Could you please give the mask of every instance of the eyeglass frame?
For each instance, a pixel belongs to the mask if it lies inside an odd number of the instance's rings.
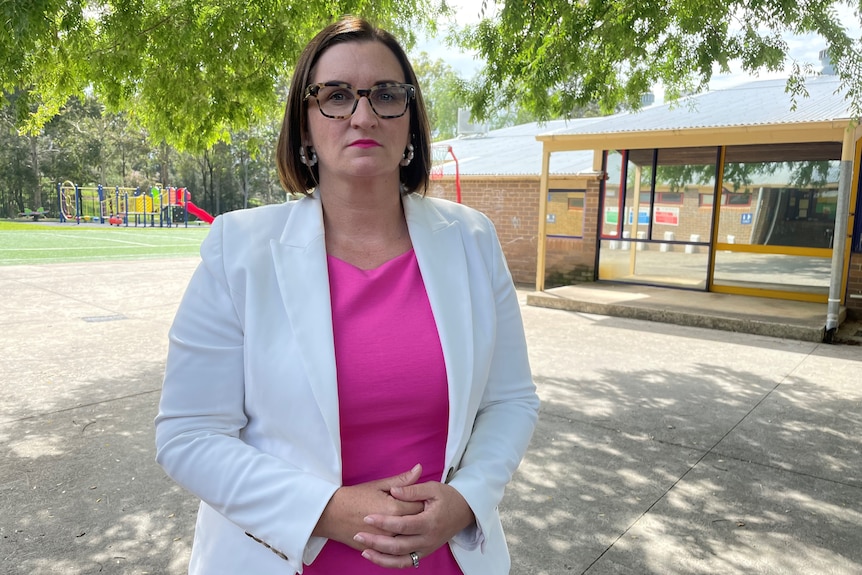
[[[388,82],[377,84],[367,89],[354,89],[349,83],[330,81],[311,84],[305,88],[304,102],[312,97],[316,100],[319,112],[325,117],[332,119],[346,119],[352,117],[356,110],[359,102],[363,96],[367,99],[372,110],[377,117],[381,119],[392,119],[401,117],[405,115],[410,107],[411,101],[415,100],[416,94],[416,89],[414,85],[406,83]],[[352,109],[349,115],[335,116],[327,114],[323,111],[317,96],[320,90],[325,87],[333,87],[346,89],[354,95],[354,100]],[[396,115],[382,115],[377,112],[370,98],[372,91],[388,87],[401,87],[406,89],[407,95],[404,111]]]

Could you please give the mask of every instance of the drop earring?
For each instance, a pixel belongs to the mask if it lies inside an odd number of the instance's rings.
[[[309,147],[311,154],[310,158],[307,157],[306,154],[305,146],[301,146],[299,152],[300,162],[305,165],[309,167],[315,166],[318,161],[318,158],[316,152],[313,147]]]
[[[406,148],[405,152],[400,163],[401,166],[405,167],[409,165],[414,157],[414,147],[412,144],[408,144]]]

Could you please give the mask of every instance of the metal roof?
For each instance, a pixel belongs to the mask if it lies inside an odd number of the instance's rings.
[[[574,124],[565,130],[558,130],[552,134],[568,135],[604,134],[699,128],[718,128],[847,120],[852,118],[850,103],[841,90],[840,78],[825,75],[807,79],[805,85],[808,97],[801,96],[796,99],[794,110],[791,95],[786,91],[787,79],[755,81],[720,90],[711,91],[685,98],[675,102],[651,106],[635,112],[616,114],[588,124]],[[548,131],[540,135],[553,135]]]
[[[536,136],[566,130],[576,126],[585,126],[603,118],[582,118],[571,120],[558,120],[541,123],[531,123],[490,131],[485,134],[452,139],[434,143],[434,147],[449,145],[458,161],[459,172],[461,176],[495,175],[514,176],[522,175],[539,176],[542,170],[542,143],[536,140]],[[554,175],[584,173],[592,170],[593,153],[589,150],[582,150],[551,155],[550,173]],[[443,166],[444,176],[455,176],[455,163],[450,154]]]
[[[637,133],[665,130],[701,128],[722,128],[846,120],[852,118],[850,103],[841,90],[840,79],[836,76],[824,75],[805,80],[808,97],[797,97],[795,110],[791,95],[786,92],[787,79],[755,81],[724,89],[706,92],[674,102],[650,106],[637,111],[602,117],[582,118],[525,124],[491,131],[486,134],[457,138],[435,143],[435,147],[449,144],[458,160],[459,173],[463,176],[494,175],[498,176],[541,175],[542,143],[536,136],[566,136]],[[549,174],[556,175],[592,172],[593,150],[578,150],[551,154]],[[443,169],[444,176],[455,176],[455,163],[449,155]]]

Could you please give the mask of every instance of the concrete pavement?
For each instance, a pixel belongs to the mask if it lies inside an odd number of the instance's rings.
[[[658,322],[715,329],[814,342],[862,343],[862,338],[857,333],[862,324],[858,319],[849,318],[846,308],[839,307],[837,315],[839,328],[827,338],[826,329],[828,307],[826,303],[803,302],[769,298],[640,285],[629,283],[591,282],[554,288],[528,294],[528,304],[537,306],[563,310],[648,320]]]
[[[543,402],[539,425],[529,452],[501,507],[513,558],[512,575],[605,574],[826,573],[842,575],[862,572],[862,347],[835,345],[529,306],[523,307],[534,374]],[[184,574],[192,537],[196,501],[166,478],[154,461],[152,420],[156,412],[168,328],[196,258],[97,264],[0,267],[0,573],[7,575],[75,574]]]

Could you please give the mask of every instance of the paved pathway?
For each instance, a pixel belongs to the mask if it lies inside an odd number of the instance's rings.
[[[533,371],[543,402],[539,427],[527,457],[501,507],[513,557],[512,575],[827,573],[845,575],[862,573],[862,347],[819,344],[524,306]],[[166,478],[153,460],[152,419],[155,415],[166,346],[166,334],[195,258],[121,263],[0,267],[0,540],[0,573],[6,575],[77,574],[184,574],[197,502]]]

